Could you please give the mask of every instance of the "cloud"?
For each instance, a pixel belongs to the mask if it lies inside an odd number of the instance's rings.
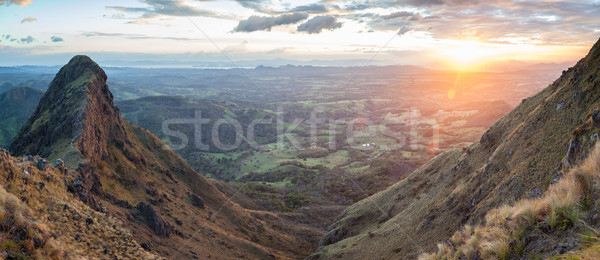
[[[365,24],[373,31],[404,31],[400,28],[409,28],[417,32],[425,32],[433,38],[442,39],[471,40],[496,43],[508,41],[520,41],[524,39],[531,39],[521,43],[538,44],[567,45],[586,45],[593,44],[598,38],[597,26],[600,22],[600,9],[597,4],[587,1],[523,1],[501,0],[433,0],[428,2],[419,0],[357,1],[326,1],[330,4],[338,2],[344,2],[339,13],[338,17]],[[390,10],[389,15],[382,15],[361,11],[370,9],[381,9]],[[406,7],[420,7],[418,12],[407,12]]]
[[[290,10],[293,12],[298,12],[317,13],[328,13],[329,11],[326,6],[319,4],[312,4],[308,5],[298,6]]]
[[[266,0],[234,0],[237,2],[241,5],[246,8],[252,9],[259,12],[264,13],[272,13],[272,11],[268,8],[270,1]]]
[[[382,16],[380,17],[387,20],[390,19],[401,18],[410,17],[414,15],[416,13],[405,11],[399,11],[401,12],[396,12],[388,15]]]
[[[278,55],[283,54],[289,51],[294,49],[294,47],[282,47],[274,49],[266,52],[266,54]]]
[[[411,31],[412,30],[411,28],[407,26],[403,26],[402,29],[401,27],[397,34],[400,36],[401,36]]]
[[[281,25],[293,24],[308,18],[308,14],[304,13],[294,13],[290,14],[286,14],[278,16],[269,17],[259,16],[251,16],[245,20],[240,21],[233,31],[238,32],[250,32],[263,30],[270,31],[272,27],[276,26]]]
[[[174,37],[163,37],[151,36],[140,34],[115,33],[111,33],[91,32],[85,32],[81,34],[86,37],[118,37],[128,39],[154,39],[169,40],[184,41],[188,41],[201,40],[196,38]]]
[[[178,16],[182,17],[193,16],[212,17],[219,18],[232,18],[233,16],[222,15],[209,10],[200,9],[190,5],[187,1],[171,0],[142,0],[140,1],[150,6],[146,7],[135,7],[113,6],[106,6],[106,8],[122,12],[133,13],[140,13],[142,14],[141,18],[156,18],[162,16]]]
[[[337,21],[337,18],[332,16],[327,15],[325,16],[317,16],[312,18],[305,23],[298,26],[297,30],[301,32],[306,32],[310,34],[316,34],[321,33],[324,29],[334,30],[342,27],[342,23]]]
[[[37,21],[37,18],[33,17],[27,17],[23,19],[22,19],[20,23],[22,24],[26,22],[33,22]]]
[[[376,8],[385,8],[383,9],[398,7],[416,7],[420,8],[427,7],[444,5],[451,6],[468,6],[484,4],[489,4],[491,5],[504,2],[512,2],[512,0],[394,0],[392,1],[358,1],[352,2],[344,8],[347,10],[364,10]],[[340,0],[341,1],[328,1],[331,2],[344,2]]]
[[[125,22],[128,24],[152,24],[152,23],[149,19],[139,18],[141,19],[136,19],[131,21]]]
[[[248,42],[249,41],[245,40],[244,41],[237,45],[230,45],[223,48],[223,51],[229,53],[239,53],[248,51],[247,44],[248,46]]]
[[[52,42],[62,42],[65,40],[62,38],[57,36],[53,36],[50,38]]]
[[[29,44],[35,41],[35,39],[31,36],[29,36],[25,38],[21,38],[20,41],[22,43]]]
[[[34,1],[32,0],[0,0],[0,5],[5,4],[5,3],[9,5],[14,4],[21,6],[19,7],[24,7],[29,5]]]

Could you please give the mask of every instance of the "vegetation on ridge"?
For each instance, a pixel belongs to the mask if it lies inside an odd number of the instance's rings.
[[[122,223],[114,217],[95,211],[67,192],[68,184],[75,183],[75,178],[65,174],[64,168],[51,166],[46,164],[44,170],[39,170],[41,157],[12,157],[5,151],[0,149],[0,179],[3,185],[0,189],[0,259],[79,259],[83,257],[113,259],[133,258],[142,259],[155,259],[156,257],[142,249]]]
[[[431,254],[420,255],[420,259],[470,259],[479,257],[485,259],[502,259],[526,257],[530,259],[543,258],[541,252],[560,246],[559,243],[567,242],[570,246],[563,248],[556,253],[560,254],[567,250],[571,250],[583,243],[586,249],[565,255],[572,258],[588,259],[600,257],[598,224],[597,214],[600,209],[598,202],[600,198],[600,143],[582,165],[569,171],[557,183],[553,184],[543,196],[539,198],[521,200],[512,205],[506,205],[492,210],[485,216],[485,225],[477,226],[466,225],[445,242],[438,244],[438,252]],[[586,239],[594,243],[584,244]]]

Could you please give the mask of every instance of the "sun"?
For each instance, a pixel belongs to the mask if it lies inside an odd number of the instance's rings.
[[[448,61],[453,68],[461,70],[466,70],[473,69],[485,62],[485,58],[490,56],[490,50],[485,47],[478,42],[468,41],[457,42],[455,46],[450,46],[442,53]]]

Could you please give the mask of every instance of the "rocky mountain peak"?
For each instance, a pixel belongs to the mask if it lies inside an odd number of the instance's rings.
[[[67,65],[63,66],[57,74],[27,124],[25,124],[10,147],[12,153],[21,155],[23,154],[40,155],[51,159],[64,158],[67,165],[76,166],[85,158],[90,161],[101,160],[109,155],[106,149],[108,141],[115,140],[126,140],[126,134],[123,128],[119,111],[113,104],[113,97],[106,84],[107,76],[100,66],[87,56],[80,55],[72,58]]]
[[[69,63],[62,67],[57,75],[58,77],[67,81],[71,81],[75,80],[85,73],[89,72],[96,75],[100,76],[106,82],[107,77],[103,69],[95,62],[87,56],[83,55],[77,55],[72,58]]]

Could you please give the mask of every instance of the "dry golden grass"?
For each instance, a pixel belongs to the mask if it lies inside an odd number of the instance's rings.
[[[507,259],[513,257],[518,257],[522,246],[523,233],[539,225],[543,224],[557,230],[564,230],[579,225],[583,225],[592,230],[594,229],[586,225],[581,219],[585,212],[589,210],[582,207],[591,192],[599,192],[600,188],[598,184],[600,179],[600,143],[590,154],[589,158],[580,166],[568,172],[560,181],[549,187],[543,197],[537,199],[521,200],[511,206],[506,205],[492,210],[485,216],[486,224],[475,228],[468,225],[454,234],[448,243],[439,243],[437,253],[420,255],[420,259],[454,259],[478,257],[485,259]],[[585,249],[562,257],[569,259],[600,259],[600,240],[594,237],[597,241]]]
[[[0,260],[9,257],[32,257],[36,259],[86,259],[155,259],[155,256],[143,250],[135,240],[129,231],[116,219],[93,210],[69,193],[65,184],[70,178],[57,169],[51,168],[45,171],[39,171],[32,162],[27,161],[23,158],[12,158],[4,151],[0,150],[0,180],[6,188],[0,187]]]
[[[35,219],[30,208],[13,195],[7,192],[4,188],[0,187],[0,257],[4,258],[13,257],[32,256],[36,258],[42,258],[59,259],[57,254],[61,251],[56,247],[56,241],[49,237],[48,230],[46,226]]]

